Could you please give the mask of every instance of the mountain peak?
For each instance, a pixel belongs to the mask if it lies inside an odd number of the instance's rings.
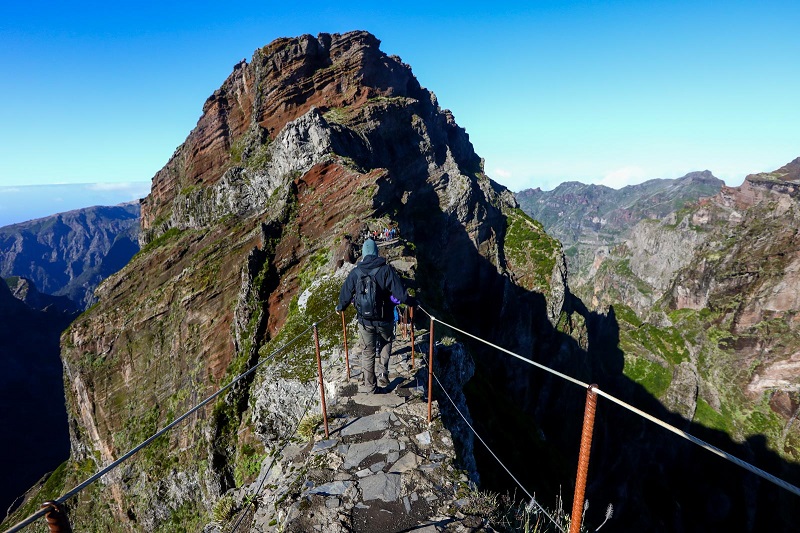
[[[287,124],[299,118],[315,107],[325,112],[336,108],[345,111],[360,107],[374,99],[410,98],[435,103],[433,95],[422,88],[413,75],[410,68],[395,56],[388,56],[379,49],[380,41],[367,31],[353,31],[343,34],[303,35],[298,37],[278,39],[254,52],[250,62],[240,61],[226,80],[204,103],[202,116],[183,144],[176,150],[168,164],[153,177],[151,194],[142,201],[142,229],[146,231],[166,216],[172,202],[181,191],[194,187],[215,184],[230,167],[242,162],[261,146],[274,140]]]

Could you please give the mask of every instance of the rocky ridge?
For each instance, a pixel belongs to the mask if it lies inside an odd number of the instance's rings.
[[[54,494],[137,444],[168,421],[319,320],[323,359],[335,358],[338,336],[336,324],[321,321],[331,311],[340,280],[333,277],[345,236],[362,236],[365,230],[397,225],[403,237],[393,259],[404,267],[409,285],[421,291],[433,307],[465,324],[477,323],[476,308],[513,313],[509,299],[527,286],[557,297],[549,308],[552,321],[558,317],[560,248],[530,219],[516,210],[512,194],[486,177],[465,132],[399,60],[381,53],[377,39],[364,32],[278,40],[256,52],[250,62],[237,63],[230,77],[207,102],[197,127],[153,180],[152,192],[142,203],[141,251],[124,269],[108,278],[97,290],[99,302],[64,334],[63,350],[72,457],[42,487],[41,494]],[[277,437],[298,422],[297,395],[314,386],[313,349],[304,335],[302,345],[270,362],[269,368],[240,383],[227,397],[192,417],[181,430],[159,440],[132,463],[88,489],[69,511],[75,523],[90,529],[140,530],[203,529],[221,498],[257,479],[264,458],[277,452]],[[511,251],[518,257],[538,255],[548,260],[540,265],[510,265]],[[504,236],[517,223],[516,247],[504,246]],[[299,304],[301,293],[311,288],[304,307]]]

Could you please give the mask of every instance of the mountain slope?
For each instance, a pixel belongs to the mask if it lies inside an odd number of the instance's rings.
[[[66,296],[83,310],[94,302],[93,292],[98,283],[110,274],[120,269],[138,250],[137,240],[139,205],[132,203],[111,207],[99,206],[71,211],[0,228],[0,277],[23,277],[31,280],[42,293],[58,296]]]
[[[610,250],[586,284],[574,290],[598,309],[613,308],[619,324],[619,347],[624,353],[624,372],[685,419],[731,436],[735,441],[747,443],[745,453],[771,467],[771,472],[796,484],[800,450],[800,432],[796,424],[800,399],[800,351],[799,292],[800,238],[797,231],[800,213],[800,158],[773,172],[747,176],[741,187],[723,187],[719,193],[658,220],[644,220],[634,227],[625,243]],[[766,458],[768,451],[784,459],[784,464]]]

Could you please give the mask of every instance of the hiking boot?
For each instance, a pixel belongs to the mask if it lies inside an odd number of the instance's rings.
[[[389,382],[386,375],[382,374],[382,375],[378,376],[377,383],[378,386],[382,388],[386,388],[389,386]]]

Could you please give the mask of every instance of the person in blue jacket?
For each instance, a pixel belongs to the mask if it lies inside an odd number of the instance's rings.
[[[377,393],[377,387],[384,389],[388,387],[388,365],[394,338],[394,305],[392,298],[408,305],[414,305],[412,297],[407,294],[400,278],[394,268],[378,255],[378,249],[374,240],[368,237],[362,247],[362,259],[346,278],[341,288],[336,311],[340,313],[344,311],[353,299],[359,279],[371,271],[377,286],[376,313],[375,318],[365,318],[357,308],[360,343],[363,349],[361,359],[364,383],[369,393]]]

